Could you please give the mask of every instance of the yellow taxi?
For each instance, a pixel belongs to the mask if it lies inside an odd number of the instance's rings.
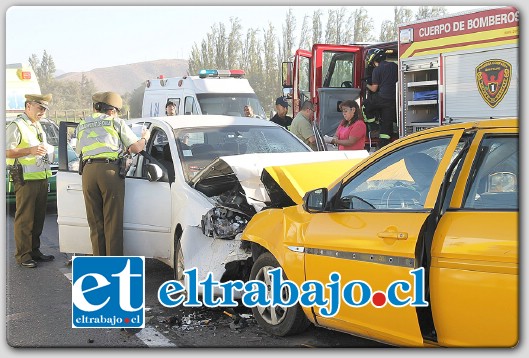
[[[292,205],[263,210],[254,216],[242,234],[242,240],[251,243],[253,260],[250,279],[265,283],[271,297],[273,288],[279,287],[283,304],[255,306],[252,310],[257,322],[270,333],[283,336],[303,331],[309,323],[398,346],[511,347],[517,345],[519,333],[518,272],[519,151],[517,119],[495,119],[443,126],[419,132],[397,140],[347,169],[335,162],[267,167],[261,179],[276,182],[276,196],[281,191],[291,199]],[[296,290],[282,282],[275,285],[270,270],[282,268],[282,278],[296,284]],[[333,172],[336,179],[330,184],[328,178]],[[288,300],[295,293],[298,297]]]

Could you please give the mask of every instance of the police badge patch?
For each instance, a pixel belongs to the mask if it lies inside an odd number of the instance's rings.
[[[503,99],[509,88],[512,71],[512,67],[510,63],[506,61],[498,59],[491,59],[483,62],[476,67],[476,81],[478,89],[482,97],[491,108],[495,108]]]

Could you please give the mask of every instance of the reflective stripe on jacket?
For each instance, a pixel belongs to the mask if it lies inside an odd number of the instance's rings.
[[[77,131],[78,133],[78,144],[81,148],[83,160],[91,158],[100,158],[117,159],[122,153],[119,134],[114,127],[114,118],[105,114],[99,113],[95,113],[90,116],[80,121]]]
[[[50,161],[42,160],[42,156],[28,155],[18,158],[19,163],[23,166],[23,176],[25,180],[36,180],[45,179],[52,176],[52,174],[49,162]],[[13,122],[16,124],[21,135],[21,139],[17,148],[27,148],[39,145],[45,141],[45,135],[41,125],[37,121],[35,124],[36,132],[33,130],[28,122],[29,118],[27,120],[20,114]],[[12,165],[15,163],[15,158],[6,158],[6,165]],[[39,133],[43,137],[39,138]]]

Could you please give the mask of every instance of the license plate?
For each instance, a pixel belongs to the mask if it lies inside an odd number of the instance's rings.
[[[51,185],[52,184],[48,183],[48,193],[52,192],[51,191]]]

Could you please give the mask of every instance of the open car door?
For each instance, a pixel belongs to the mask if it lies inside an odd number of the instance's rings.
[[[169,260],[172,252],[171,215],[171,201],[170,186],[168,182],[149,181],[146,175],[136,175],[125,178],[124,241],[124,254],[142,256],[164,260]],[[68,167],[66,151],[68,143],[73,137],[77,123],[67,122],[61,122],[59,130],[59,170],[57,176],[57,205],[59,233],[59,247],[61,252],[83,254],[92,254],[92,249],[83,193],[82,188],[82,176]],[[143,171],[141,164],[134,169],[138,171]]]

